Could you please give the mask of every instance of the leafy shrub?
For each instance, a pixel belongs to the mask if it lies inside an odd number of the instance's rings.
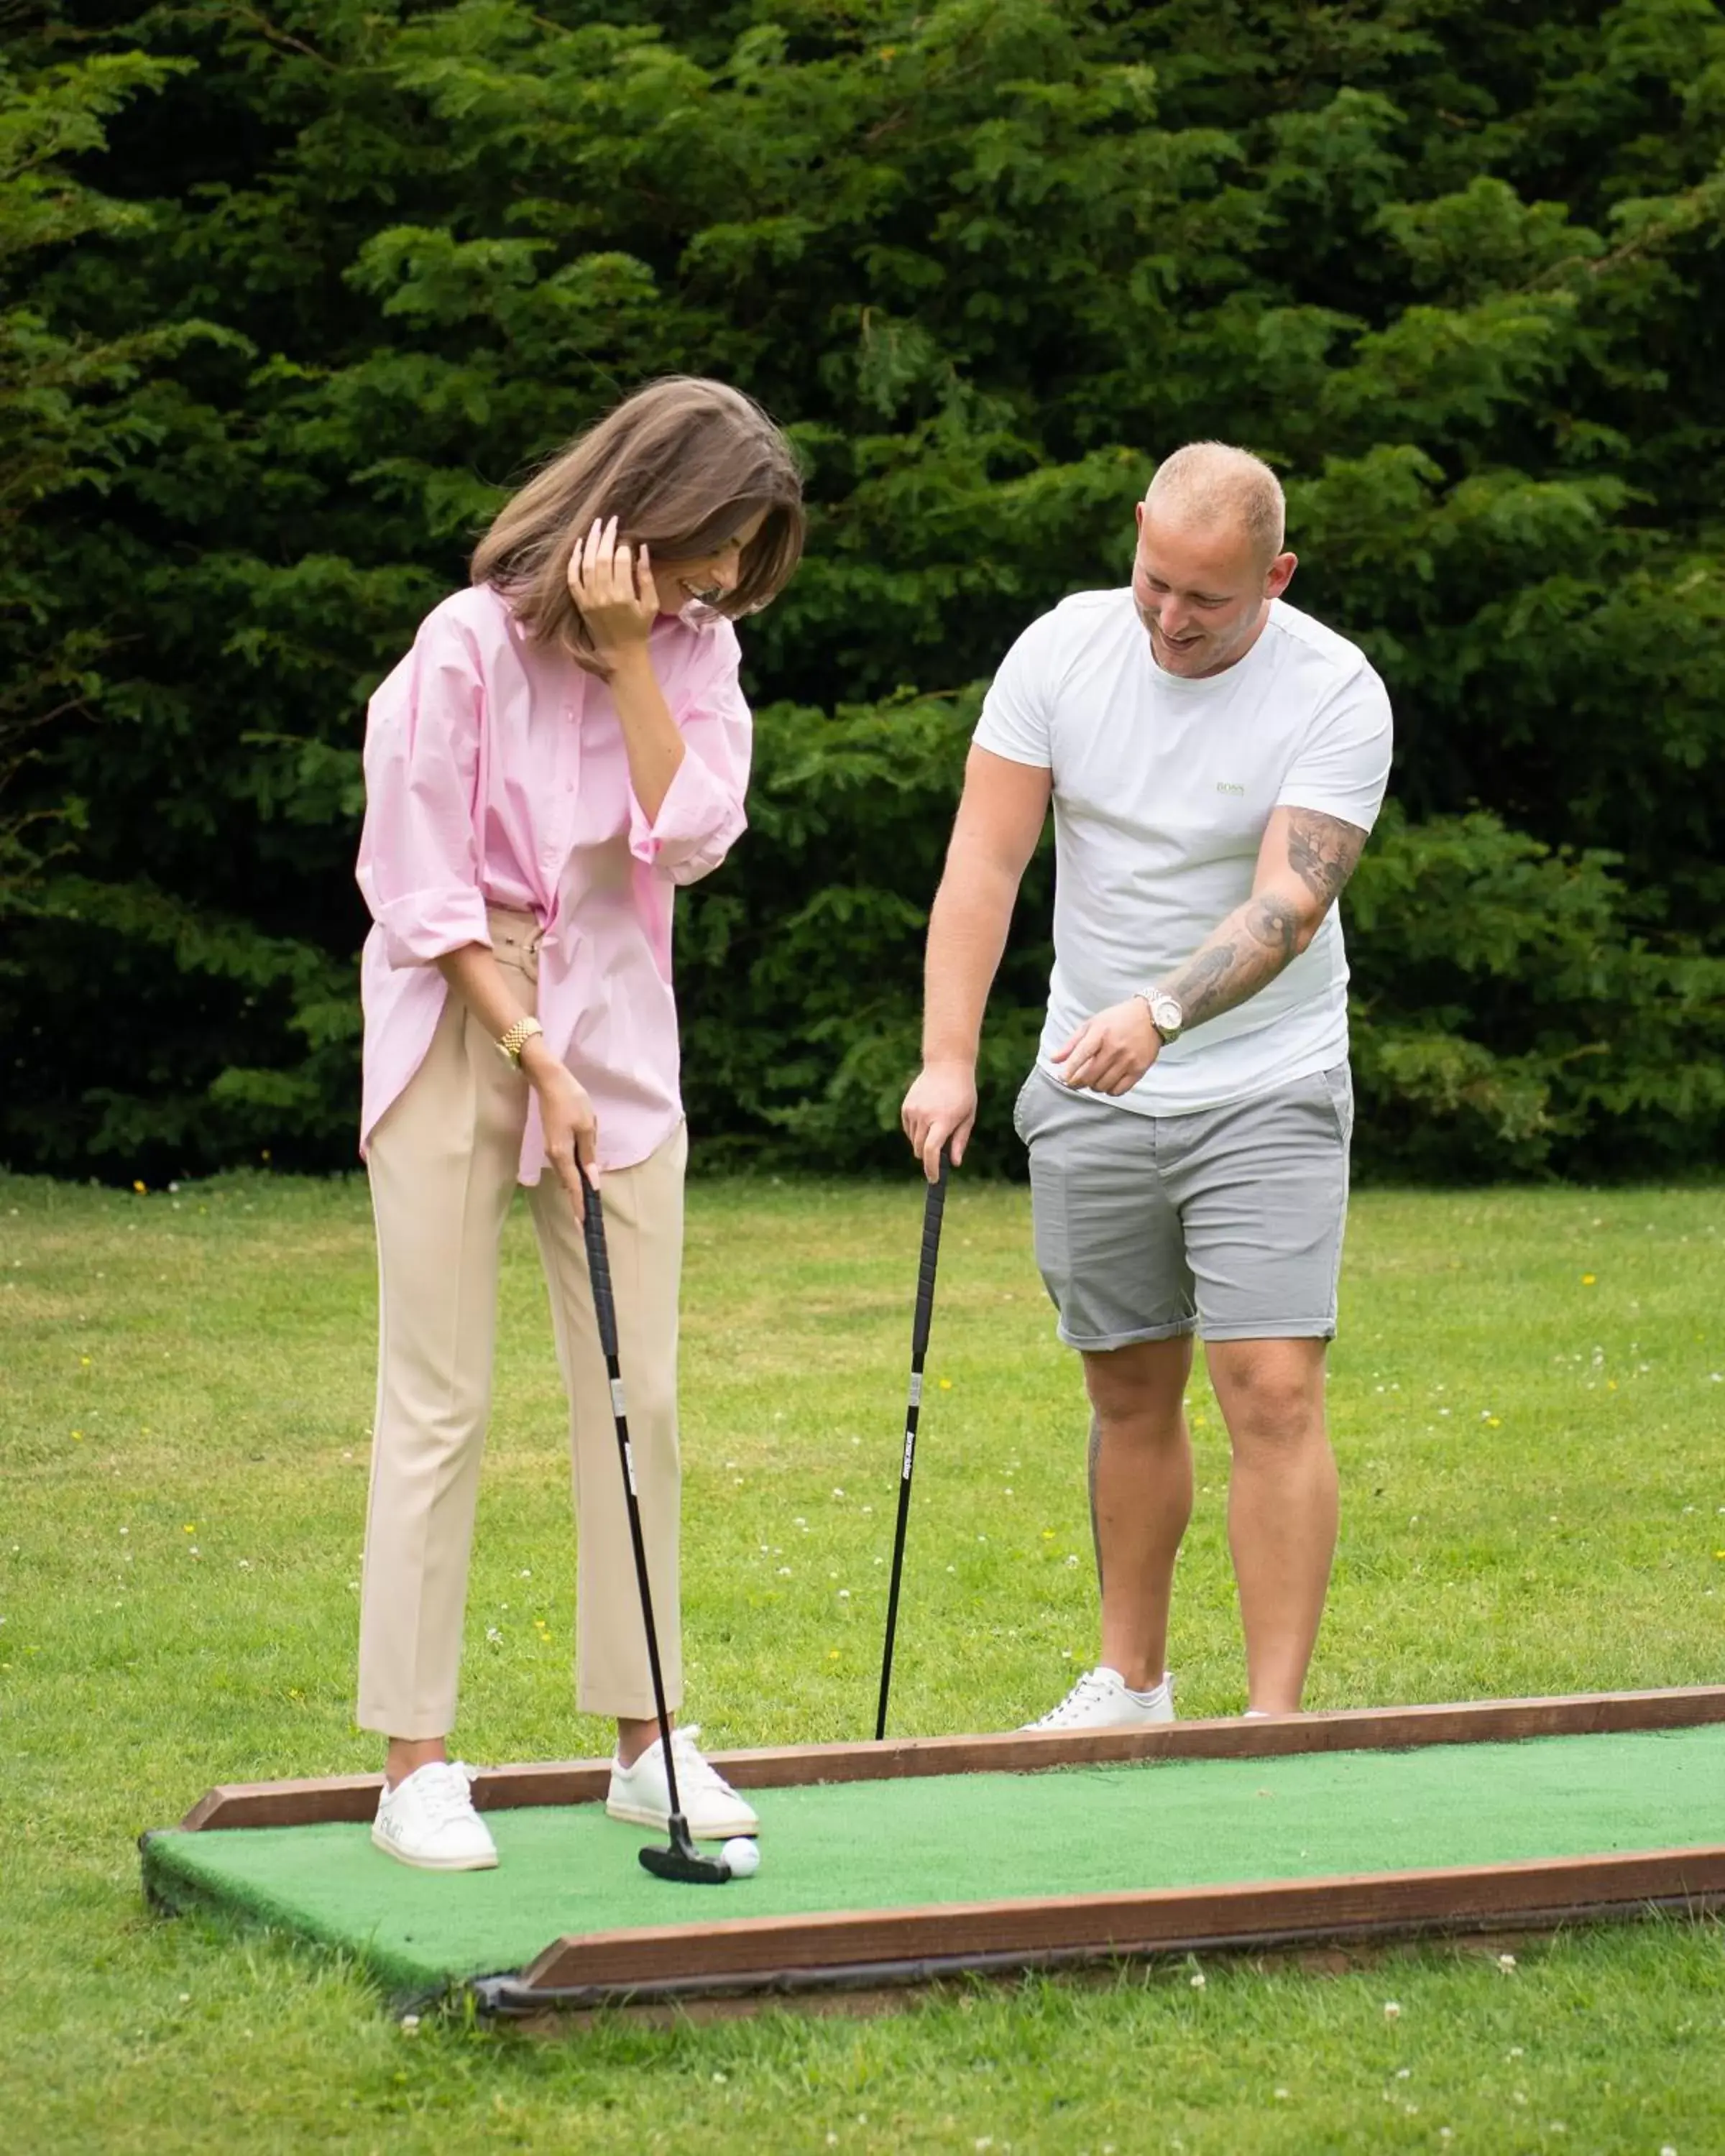
[[[708,1156],[883,1162],[917,1029],[919,945],[978,684],[1025,621],[1069,590],[1124,578],[1132,505],[1160,454],[1205,434],[1245,441],[1286,473],[1302,603],[1367,646],[1397,700],[1396,813],[1367,857],[1353,897],[1365,1158],[1407,1173],[1647,1171],[1707,1161],[1717,1144],[1725,874],[1725,579],[1720,572],[1725,387],[1705,325],[1724,316],[1725,18],[1712,0],[1409,0],[1393,11],[1272,0],[1248,10],[1076,0],[297,0],[34,10],[0,63],[0,1024],[9,1050],[0,1147],[18,1165],[126,1175],[211,1166],[260,1148],[308,1166],[352,1161],[362,911],[352,880],[361,706],[516,475],[647,374],[716,372],[760,394],[790,427],[808,470],[813,540],[801,576],[747,637],[762,732],[752,839],[680,911],[689,1100]],[[981,1159],[1010,1162],[1001,1111],[1033,1038],[1048,955],[1045,865],[1028,887],[988,1037]]]

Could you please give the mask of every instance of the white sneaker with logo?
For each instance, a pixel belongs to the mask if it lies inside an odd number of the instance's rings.
[[[755,1812],[729,1785],[697,1749],[698,1725],[673,1730],[672,1744],[679,1796],[691,1839],[721,1840],[757,1835],[759,1822]],[[656,1738],[630,1768],[614,1759],[606,1808],[611,1817],[665,1831],[669,1826],[670,1801],[661,1742]]]
[[[495,1842],[471,1803],[470,1785],[475,1771],[463,1762],[429,1762],[382,1793],[371,1835],[373,1845],[406,1865],[434,1871],[453,1871],[494,1868],[499,1861]]]
[[[1148,1693],[1130,1690],[1119,1673],[1106,1665],[1085,1672],[1059,1705],[1034,1722],[1021,1726],[1026,1731],[1054,1732],[1118,1727],[1139,1728],[1174,1722],[1172,1676],[1165,1672],[1162,1682]]]

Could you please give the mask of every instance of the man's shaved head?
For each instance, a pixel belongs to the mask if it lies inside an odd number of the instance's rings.
[[[1162,463],[1137,511],[1138,543],[1133,565],[1132,594],[1158,664],[1170,674],[1196,680],[1218,673],[1245,655],[1268,619],[1270,604],[1285,591],[1297,563],[1284,549],[1284,497],[1276,475],[1255,455],[1220,442],[1202,441],[1181,447]]]
[[[1158,468],[1146,497],[1147,509],[1172,522],[1232,525],[1243,531],[1266,564],[1282,552],[1285,528],[1285,497],[1274,470],[1252,454],[1222,442],[1205,440],[1189,444],[1172,453]]]

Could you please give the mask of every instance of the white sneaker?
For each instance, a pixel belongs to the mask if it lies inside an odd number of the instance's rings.
[[[672,1747],[680,1799],[691,1839],[720,1840],[757,1835],[759,1822],[756,1814],[724,1780],[697,1749],[698,1725],[672,1732]],[[669,1826],[670,1803],[661,1742],[656,1738],[630,1768],[614,1759],[606,1808],[609,1816],[665,1831]]]
[[[444,1872],[494,1868],[499,1861],[495,1842],[472,1805],[470,1787],[475,1771],[464,1763],[439,1761],[426,1763],[382,1793],[370,1838],[377,1847],[408,1866]]]
[[[1168,1723],[1175,1720],[1171,1676],[1166,1672],[1160,1684],[1147,1694],[1130,1691],[1117,1670],[1101,1665],[1082,1675],[1060,1703],[1036,1721],[1021,1727],[1029,1731],[1063,1731],[1114,1727],[1147,1727]]]

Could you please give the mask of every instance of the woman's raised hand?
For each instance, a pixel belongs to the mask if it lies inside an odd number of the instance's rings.
[[[568,585],[601,661],[610,661],[644,646],[660,608],[645,542],[636,549],[618,540],[618,519],[605,521],[595,520],[583,540],[578,541],[569,559]]]

